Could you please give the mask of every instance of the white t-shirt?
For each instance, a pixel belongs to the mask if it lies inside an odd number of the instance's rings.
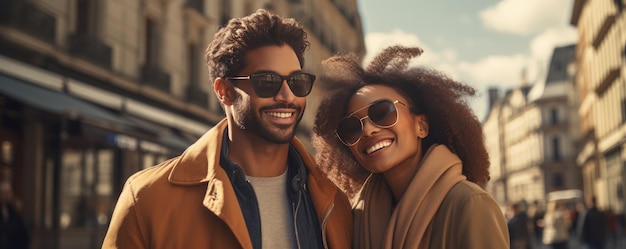
[[[297,248],[295,236],[293,214],[287,191],[287,170],[282,175],[274,177],[253,177],[247,176],[248,180],[254,188],[258,203],[260,212],[262,241],[262,248]]]

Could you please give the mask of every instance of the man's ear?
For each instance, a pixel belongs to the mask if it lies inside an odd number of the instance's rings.
[[[213,85],[214,91],[218,99],[225,105],[232,105],[232,104],[234,100],[234,89],[232,83],[231,83],[224,79],[220,77],[217,77],[214,82]]]

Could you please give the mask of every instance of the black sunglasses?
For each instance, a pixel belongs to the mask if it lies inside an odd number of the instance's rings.
[[[398,100],[394,101],[387,99],[381,99],[371,103],[371,104],[356,111],[343,118],[338,124],[336,130],[336,135],[345,146],[354,146],[360,139],[362,135],[363,127],[362,121],[366,118],[369,118],[374,125],[381,128],[390,128],[397,124],[398,120],[398,114],[396,104],[397,102],[405,106],[407,105]],[[354,115],[355,113],[364,109],[367,108],[367,116],[360,118]]]
[[[248,76],[237,76],[223,77],[227,80],[250,80],[254,91],[257,96],[261,98],[267,98],[274,97],[279,91],[282,85],[282,82],[286,80],[290,89],[295,96],[300,97],[304,97],[308,95],[311,90],[316,77],[315,75],[302,72],[296,72],[284,77],[274,72],[260,72],[258,73],[254,73]]]

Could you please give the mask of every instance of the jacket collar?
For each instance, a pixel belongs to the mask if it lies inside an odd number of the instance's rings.
[[[171,183],[179,185],[193,185],[206,182],[215,177],[217,170],[222,170],[219,166],[219,157],[222,143],[221,139],[227,126],[225,118],[208,131],[193,144],[188,147],[181,155],[179,159],[174,166],[170,174],[168,179]]]
[[[188,186],[203,183],[209,183],[204,202],[207,207],[212,206],[220,210],[225,204],[224,196],[234,195],[234,191],[226,173],[220,165],[220,157],[222,146],[222,138],[227,128],[227,120],[223,119],[183,152],[179,159],[175,164],[168,178],[169,182],[176,185],[184,185]],[[338,190],[335,186],[317,167],[314,159],[305,146],[295,136],[290,142],[290,150],[297,152],[306,168],[308,189],[314,201],[314,204],[319,218],[325,217],[326,213],[332,209],[333,202]],[[236,197],[232,201],[236,202]]]
[[[444,145],[432,145],[422,159],[420,168],[414,176],[402,198],[394,208],[392,204],[392,194],[387,183],[382,174],[373,174],[365,181],[354,208],[355,248],[428,248],[429,241],[428,228],[440,205],[452,187],[467,178],[462,174],[462,161]]]

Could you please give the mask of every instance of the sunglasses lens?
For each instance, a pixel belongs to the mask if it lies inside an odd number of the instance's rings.
[[[371,105],[368,110],[368,115],[370,120],[377,125],[383,127],[388,127],[394,125],[397,121],[397,111],[394,103],[388,100],[382,100]]]
[[[282,86],[283,81],[283,77],[275,73],[262,73],[249,76],[254,90],[258,97],[265,98],[269,98],[276,95]],[[289,76],[288,81],[288,85],[295,96],[302,97],[306,96],[310,93],[315,77],[314,75],[303,73],[296,73]]]
[[[368,108],[368,117],[373,123],[375,125],[382,128],[388,128],[395,125],[397,122],[398,116],[396,107],[392,101],[385,99],[372,103]],[[354,115],[350,115],[342,119],[338,124],[336,132],[340,140],[346,145],[350,146],[356,143],[361,136],[363,128],[362,120]]]
[[[294,95],[301,97],[307,96],[310,92],[311,91],[314,79],[314,76],[312,75],[307,74],[303,73],[296,73],[298,74],[293,74],[289,79],[288,83],[289,83],[290,88]]]
[[[350,115],[350,116],[346,117],[339,122],[336,130],[337,134],[340,139],[344,144],[349,145],[356,143],[361,136],[362,128],[360,119],[354,116]]]
[[[265,98],[273,97],[279,90],[282,85],[282,79],[279,75],[275,74],[268,73],[266,74],[259,74],[251,75],[250,79],[254,90],[258,97]]]

